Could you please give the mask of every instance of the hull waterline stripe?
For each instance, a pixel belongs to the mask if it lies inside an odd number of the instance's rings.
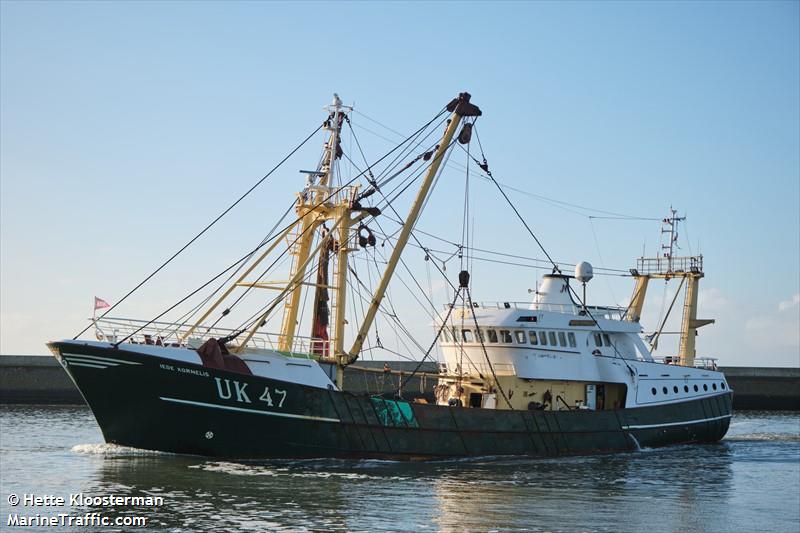
[[[86,359],[94,360],[99,363],[119,363],[133,365],[140,365],[141,363],[110,358],[80,354],[77,354],[62,352],[62,356],[78,357]]]
[[[93,368],[98,369],[106,369],[110,367],[108,367],[103,365],[87,364],[78,362],[74,362],[70,361],[68,366],[77,366]]]
[[[688,425],[696,424],[724,419],[733,417],[729,414],[716,417],[682,422],[664,423],[660,424],[642,425],[636,425],[622,426],[622,429],[646,429],[664,427]]]
[[[224,405],[201,402],[165,397],[159,397],[160,400],[171,402],[227,410],[282,417],[321,421],[340,423],[341,419],[296,414],[275,412],[252,409],[229,406]]]
[[[72,362],[89,363],[97,365],[110,366],[119,366],[118,363],[113,363],[80,357],[69,355],[71,356],[63,356],[67,361]]]

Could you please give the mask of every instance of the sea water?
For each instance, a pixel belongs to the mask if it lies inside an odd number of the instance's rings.
[[[418,463],[330,460],[239,462],[157,453],[105,444],[90,411],[86,407],[0,406],[0,531],[112,531],[462,531],[755,532],[800,532],[800,413],[736,412],[726,439],[717,444],[688,445],[601,456],[541,459],[486,458]],[[104,526],[79,524],[52,527],[8,525],[12,516],[59,516],[147,520],[145,525]],[[63,497],[64,506],[10,504],[11,495]]]

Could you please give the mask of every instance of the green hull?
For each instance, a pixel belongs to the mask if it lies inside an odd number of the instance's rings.
[[[49,344],[91,408],[107,442],[139,448],[169,452],[244,459],[273,458],[368,458],[406,460],[495,455],[551,456],[606,453],[685,443],[718,441],[726,434],[732,412],[732,392],[728,391],[700,399],[657,406],[600,411],[513,411],[440,406],[379,399],[231,372],[117,349],[57,342]],[[98,363],[85,363],[95,357]]]

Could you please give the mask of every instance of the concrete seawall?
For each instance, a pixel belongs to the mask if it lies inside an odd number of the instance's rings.
[[[55,359],[49,356],[0,356],[0,403],[57,404],[82,404],[83,400],[79,392]],[[721,367],[734,393],[734,408],[741,410],[752,409],[775,410],[800,410],[800,368],[738,367]],[[349,368],[345,377],[346,389],[354,392],[391,393],[396,391],[400,379],[405,380],[405,376],[380,372],[373,372]],[[436,381],[433,377],[413,377],[404,387],[411,396],[423,395],[430,396]],[[409,373],[416,367],[416,363],[404,361],[389,361],[392,370]],[[384,361],[359,361],[356,366],[381,370],[384,365]],[[438,365],[434,363],[425,363],[420,371],[434,373]]]
[[[800,368],[758,367],[721,367],[730,386],[734,392],[734,409],[779,410],[800,410]]]
[[[0,403],[43,404],[83,404],[84,400],[76,387],[53,356],[0,356]],[[345,377],[346,390],[356,393],[368,392],[373,394],[390,393],[396,392],[401,380],[405,382],[407,377],[417,366],[417,362],[403,361],[360,361],[354,366],[369,369],[382,370],[386,362],[394,372],[400,371],[406,374],[388,373],[360,370],[356,368],[347,368]],[[432,391],[437,379],[425,376],[415,376],[406,382],[404,390],[411,396],[424,396],[433,399]],[[432,373],[437,371],[437,363],[424,363],[419,371]]]

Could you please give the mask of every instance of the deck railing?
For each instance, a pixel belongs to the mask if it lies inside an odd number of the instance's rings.
[[[465,375],[475,375],[480,374],[486,377],[492,377],[492,369],[496,375],[516,375],[516,370],[513,363],[492,363],[491,367],[485,363],[475,363],[465,362],[461,370],[458,364],[454,365],[449,365],[446,363],[440,363],[439,372],[450,376]]]
[[[229,328],[213,327],[196,328],[184,343],[180,341],[190,329],[191,325],[168,322],[154,321],[149,323],[143,320],[113,317],[105,317],[94,320],[95,333],[98,340],[116,343],[130,336],[125,342],[137,344],[196,348],[210,338],[220,338],[229,336],[237,331]],[[327,341],[316,338],[296,336],[291,351],[292,355],[303,355],[311,359],[311,353],[322,353],[327,347]],[[251,348],[277,350],[279,340],[282,335],[257,331],[246,345]],[[236,347],[236,341],[232,341],[231,345]]]
[[[571,304],[540,303],[528,301],[524,302],[508,302],[491,301],[487,302],[474,302],[474,309],[511,309],[529,311],[543,311],[574,315],[575,316],[591,316],[597,318],[603,318],[611,320],[621,320],[624,316],[627,310],[625,307],[602,306],[587,306],[585,310],[582,306]],[[443,308],[447,309],[450,304],[445,304]]]
[[[698,256],[674,257],[652,257],[648,258],[642,257],[637,260],[637,273],[643,275],[676,273],[681,272],[692,272],[699,273],[703,271],[703,258],[701,254]]]
[[[718,358],[706,357],[695,357],[693,367],[697,368],[711,370],[718,370],[717,362]],[[654,356],[653,358],[655,362],[673,365],[679,365],[681,364],[679,356]]]

